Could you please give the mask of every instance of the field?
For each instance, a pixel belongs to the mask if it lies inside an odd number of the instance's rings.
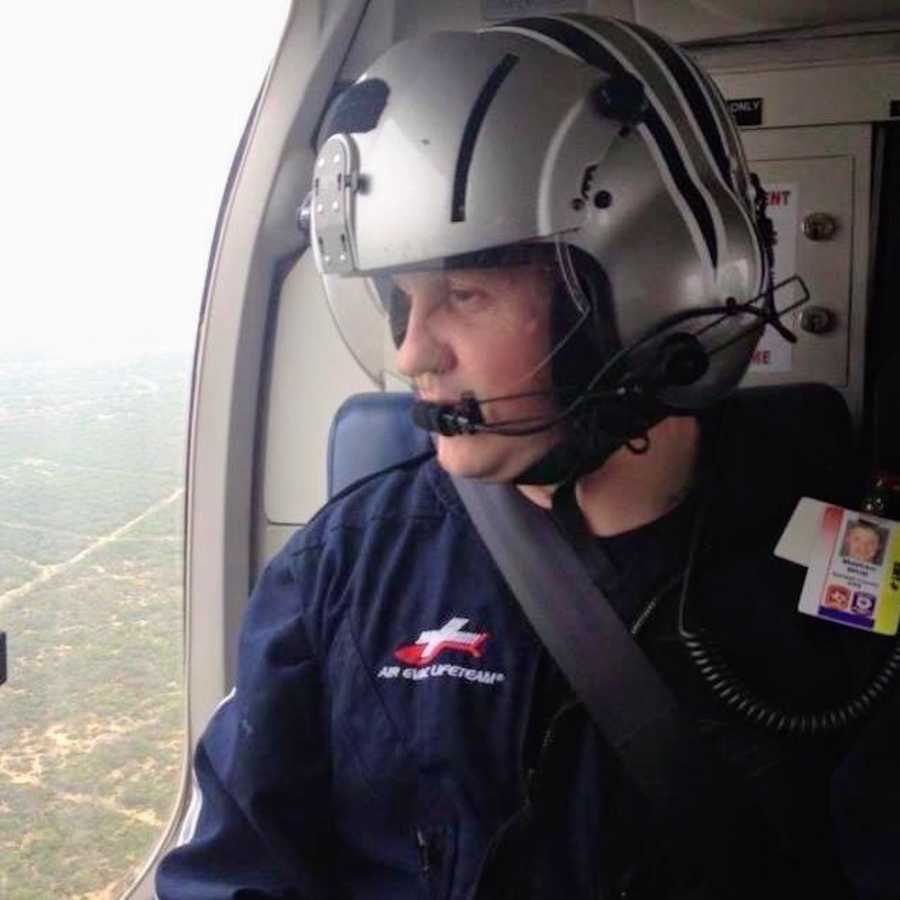
[[[0,899],[43,900],[50,898],[115,900],[145,862],[167,822],[176,799],[183,755],[182,590],[182,517],[189,358],[186,352],[91,364],[28,358],[0,360],[0,630],[7,631],[9,680],[0,689]]]

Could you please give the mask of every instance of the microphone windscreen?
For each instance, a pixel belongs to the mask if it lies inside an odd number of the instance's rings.
[[[448,434],[442,427],[442,416],[447,410],[441,405],[424,401],[415,401],[412,406],[411,414],[414,424],[418,427],[430,432],[444,434]]]

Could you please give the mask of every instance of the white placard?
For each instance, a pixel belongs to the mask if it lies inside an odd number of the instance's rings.
[[[799,502],[774,551],[775,555],[805,567],[809,567],[819,530],[819,527],[826,504],[821,501],[803,496]]]
[[[774,250],[774,282],[777,283],[796,274],[796,250],[798,226],[799,192],[797,184],[773,184],[765,186],[768,202],[767,213],[774,226],[776,238]],[[782,373],[792,371],[792,345],[771,328],[767,327],[754,352],[750,368],[754,372]],[[791,292],[786,290],[775,294],[776,307],[781,308],[792,301]]]

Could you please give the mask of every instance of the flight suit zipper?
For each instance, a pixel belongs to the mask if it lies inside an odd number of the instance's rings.
[[[449,892],[447,881],[446,863],[445,856],[447,849],[448,834],[445,828],[418,827],[415,832],[415,838],[418,854],[420,873],[427,890],[426,896],[431,900],[442,900]]]
[[[537,786],[535,782],[547,759],[555,738],[560,721],[573,709],[581,705],[581,701],[576,697],[568,700],[556,711],[545,731],[533,766],[527,770],[525,781],[525,797],[527,803],[532,804],[535,798],[535,793]]]

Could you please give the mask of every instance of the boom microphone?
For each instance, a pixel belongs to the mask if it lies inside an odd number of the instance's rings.
[[[536,391],[477,400],[473,393],[464,391],[458,404],[444,404],[418,400],[412,404],[412,418],[416,426],[433,433],[450,436],[485,432],[510,436],[526,436],[552,428],[577,412],[579,408],[597,409],[607,403],[617,414],[632,397],[643,403],[666,387],[686,387],[700,381],[708,370],[711,358],[749,335],[762,324],[770,325],[792,343],[797,339],[780,320],[788,313],[807,302],[811,296],[801,276],[795,275],[776,284],[771,284],[749,301],[738,303],[731,297],[722,304],[684,310],[670,315],[649,331],[612,355],[574,399],[556,413],[514,420],[485,422],[480,408],[484,404],[549,394],[553,392]],[[708,349],[699,341],[700,336],[733,317],[744,314],[753,316],[756,322],[721,344]],[[775,309],[774,292],[794,282],[802,290],[802,296],[783,309]],[[637,350],[659,337],[662,341],[650,358],[640,363],[634,358]],[[704,317],[715,317],[714,321],[694,332],[680,330],[685,322]],[[630,358],[634,367],[629,372],[627,364]],[[755,306],[762,298],[764,302],[762,308]]]
[[[412,419],[417,426],[425,430],[445,436],[453,436],[463,434],[470,434],[480,431],[484,422],[479,403],[471,393],[464,393],[459,403],[453,404],[442,404],[425,401],[415,401],[412,407]]]

